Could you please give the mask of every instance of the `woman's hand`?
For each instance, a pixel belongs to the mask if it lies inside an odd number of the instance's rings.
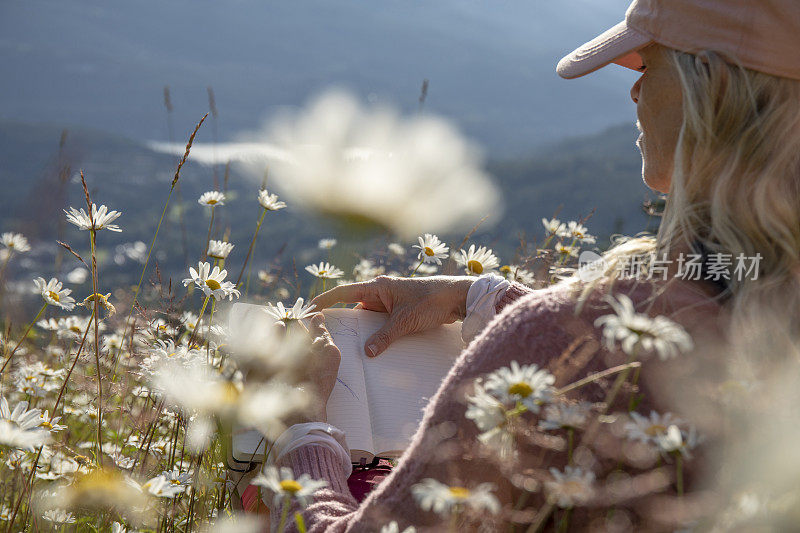
[[[373,357],[383,352],[395,340],[405,335],[426,330],[464,318],[466,311],[466,298],[470,287],[475,278],[462,276],[436,276],[420,278],[394,278],[380,276],[370,281],[338,286],[318,296],[312,301],[318,311],[338,303],[358,303],[361,308],[368,310],[389,313],[389,321],[365,342],[365,351],[367,355]]]
[[[336,383],[341,355],[325,325],[322,313],[316,313],[311,319],[308,332],[312,340],[311,347],[311,353],[307,359],[308,365],[306,376],[306,381],[312,385],[314,389],[310,407],[304,418],[301,422],[327,422],[326,406],[332,391]]]

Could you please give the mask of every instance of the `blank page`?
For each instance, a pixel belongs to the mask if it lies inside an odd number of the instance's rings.
[[[351,316],[343,316],[327,309],[324,313],[326,326],[342,356],[336,383],[327,404],[327,415],[329,423],[345,432],[347,443],[354,461],[358,462],[362,456],[370,461],[375,452],[368,406],[367,393],[360,352],[363,351],[359,335],[359,320]]]
[[[364,310],[346,310],[358,319],[360,341],[358,352],[363,365],[370,410],[374,444],[377,455],[398,455],[406,449],[422,418],[422,411],[436,391],[463,349],[460,323],[445,325],[426,332],[405,336],[392,343],[387,350],[375,358],[368,358],[363,350],[365,341],[386,322],[388,315]]]

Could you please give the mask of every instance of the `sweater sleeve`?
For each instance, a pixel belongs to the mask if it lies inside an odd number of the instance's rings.
[[[533,292],[535,290],[517,282],[512,282],[510,286],[507,288],[505,293],[496,305],[496,310],[498,314],[507,306],[515,302],[521,298]]]
[[[425,410],[422,421],[410,445],[391,474],[359,506],[348,490],[344,471],[331,452],[321,447],[303,446],[287,454],[276,465],[291,467],[296,477],[305,474],[328,482],[328,487],[316,493],[312,502],[305,510],[291,509],[287,523],[287,531],[295,531],[294,513],[301,510],[308,532],[376,531],[393,520],[398,522],[401,530],[409,525],[446,529],[446,525],[434,512],[422,511],[416,503],[410,488],[428,477],[452,486],[471,487],[488,482],[497,487],[496,494],[501,501],[516,501],[520,491],[498,474],[496,462],[475,454],[478,432],[474,422],[465,418],[466,398],[476,378],[516,360],[521,364],[537,364],[545,367],[569,346],[575,333],[572,306],[564,305],[558,293],[545,289],[534,291],[514,283],[509,292],[504,309],[478,337],[462,353]],[[498,517],[487,516],[493,530],[501,525]],[[273,528],[282,513],[273,511]],[[519,305],[506,305],[517,299]]]

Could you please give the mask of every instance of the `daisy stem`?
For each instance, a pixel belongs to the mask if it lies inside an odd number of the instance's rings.
[[[212,306],[210,314],[209,323],[209,334],[210,332],[210,326],[211,326],[213,322],[213,318],[215,310],[216,299],[215,298],[212,302]],[[210,342],[207,342],[207,361],[210,365]]]
[[[53,406],[52,413],[53,411],[53,416],[56,416],[57,409],[65,391],[72,373],[78,361],[87,337],[90,326],[91,327],[93,315],[92,315],[84,331],[83,336],[76,352],[74,361],[67,374],[62,385],[57,398]],[[94,315],[94,310],[92,312]]]
[[[13,530],[13,525],[22,502],[29,488],[31,488],[34,475],[36,471],[40,457],[41,457],[43,446],[39,446],[37,454],[30,473],[27,480],[15,505],[12,513],[9,519],[8,532],[11,533]]]
[[[278,533],[282,533],[285,527],[286,521],[288,515],[290,504],[290,495],[284,496],[282,508],[283,508],[279,524],[277,529]]]
[[[458,533],[458,517],[460,509],[460,506],[456,505],[454,508],[452,513],[448,530],[453,533]]]
[[[162,213],[148,251],[137,286],[133,293],[133,299],[128,317],[126,319],[124,331],[126,331],[136,305],[139,294],[148,265],[151,254],[153,249],[168,207],[172,193],[175,188],[177,181],[174,180],[169,192],[163,208]],[[117,351],[114,360],[114,370],[112,374],[112,382],[116,382],[116,367],[117,361],[122,351],[122,343]]]
[[[92,228],[90,232],[92,275],[94,308],[93,312],[94,320],[94,334],[95,356],[98,392],[97,405],[98,414],[97,419],[97,454],[98,464],[102,467],[102,375],[100,366],[99,351],[99,318],[98,314],[99,298],[97,297],[98,291],[98,276],[96,256],[96,230]]]
[[[0,281],[2,281],[4,276],[5,271],[8,264],[12,255],[13,255],[13,251],[12,249],[8,249],[8,254],[5,259],[3,263],[2,267],[0,267]]]
[[[676,484],[678,496],[682,497],[684,492],[683,481],[683,471],[682,456],[679,451],[676,455]]]
[[[211,235],[215,216],[215,212],[216,206],[212,204],[211,211],[211,216],[208,233],[206,241],[206,246],[203,255],[204,259],[207,259],[207,255],[209,247],[209,242],[211,238]]]
[[[569,508],[564,510],[564,512],[558,526],[558,533],[566,532],[568,529],[571,512],[573,508]]]
[[[573,458],[574,436],[574,428],[569,428],[567,432],[568,436],[568,464],[571,465],[573,464]]]
[[[420,261],[414,269],[410,275],[410,277],[414,277],[416,273],[423,263],[424,262],[424,258],[420,260]]]
[[[626,367],[617,377],[605,402],[607,410],[611,409],[613,403],[623,384],[627,379],[632,367],[630,364],[634,362],[636,358],[636,354],[638,350],[634,349],[632,354],[630,354],[625,366]]]
[[[637,401],[635,390],[640,375],[641,367],[642,366],[638,366],[635,371],[631,382],[633,389],[630,396],[628,406],[628,411],[631,412],[635,410]]]
[[[246,268],[249,264],[249,260],[255,245],[256,239],[268,209],[263,209],[263,210],[258,220],[246,257],[239,275],[236,282],[236,287],[238,288],[243,275]],[[245,296],[247,296],[247,290],[249,289],[250,269],[248,269],[248,273],[247,282],[245,290]]]
[[[13,356],[27,336],[35,323],[36,323],[44,311],[48,306],[48,304],[46,301],[33,320],[27,327],[22,337],[8,356],[2,367],[0,369],[0,374],[2,374],[8,364]]]

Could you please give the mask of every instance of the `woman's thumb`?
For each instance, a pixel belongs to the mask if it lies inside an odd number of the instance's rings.
[[[365,352],[368,357],[375,357],[387,349],[390,344],[406,333],[401,327],[397,320],[390,318],[380,329],[367,340],[365,347]]]

